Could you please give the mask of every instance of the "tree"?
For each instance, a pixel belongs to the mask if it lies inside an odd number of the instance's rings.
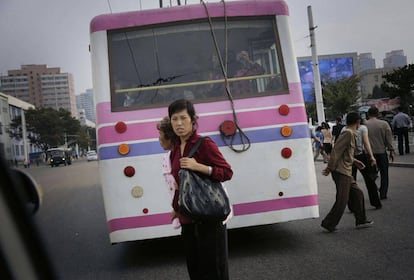
[[[323,97],[325,109],[325,114],[327,119],[333,120],[337,116],[345,114],[351,110],[351,106],[356,103],[360,95],[358,90],[359,78],[355,75],[348,78],[343,78],[339,80],[328,80],[324,83],[323,92]]]
[[[414,87],[414,64],[410,64],[403,67],[398,68],[392,72],[385,75],[383,77],[386,81],[381,86],[382,90],[386,92],[390,98],[400,97],[400,106],[405,110],[408,110],[410,104],[412,104],[414,99],[413,97]]]
[[[82,150],[87,150],[88,148],[97,150],[96,149],[96,129],[91,127],[86,126],[82,126],[80,130],[80,135],[78,139],[79,148]]]
[[[51,147],[55,147],[63,145],[65,142],[65,135],[78,135],[80,130],[80,125],[79,121],[71,116],[70,112],[61,108],[59,111],[51,108],[40,108],[38,109],[30,109],[25,112],[26,126],[27,134],[30,142],[43,150],[46,150]],[[21,117],[18,117],[11,122],[9,134],[13,138],[21,139],[22,135],[21,122]]]
[[[311,118],[313,122],[317,120],[317,118],[316,103],[314,102],[305,102],[305,106],[308,118]]]

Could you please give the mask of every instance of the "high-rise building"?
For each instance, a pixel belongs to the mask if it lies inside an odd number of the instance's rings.
[[[95,105],[94,106],[93,90],[91,89],[87,89],[86,92],[76,96],[76,103],[78,111],[79,113],[80,109],[84,109],[85,113],[85,116],[89,121],[96,122]]]
[[[383,59],[384,67],[384,68],[401,67],[407,65],[407,58],[404,54],[403,50],[393,50],[393,51],[386,53],[386,57]]]
[[[62,108],[69,111],[73,117],[77,117],[77,114],[75,101],[73,77],[70,73],[61,73],[60,68],[49,68],[45,65],[22,65],[20,70],[9,70],[7,76],[0,76],[0,90],[4,93],[17,98],[34,105],[37,107],[47,107],[57,109]]]
[[[376,68],[376,64],[375,60],[372,56],[372,53],[362,53],[358,55],[359,71],[360,72],[365,70],[374,69]]]

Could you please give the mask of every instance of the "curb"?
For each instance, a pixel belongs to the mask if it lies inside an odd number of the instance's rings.
[[[390,161],[389,166],[398,167],[414,168],[414,163],[410,163],[396,162],[391,162]]]

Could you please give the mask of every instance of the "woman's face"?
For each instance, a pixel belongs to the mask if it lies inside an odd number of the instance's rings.
[[[176,135],[180,137],[181,139],[186,138],[192,134],[193,128],[193,123],[190,116],[187,111],[186,109],[183,110],[172,114],[171,119],[171,124]]]
[[[159,140],[161,147],[165,150],[171,150],[173,147],[171,140],[167,140],[165,137],[165,135],[163,131],[159,131]]]

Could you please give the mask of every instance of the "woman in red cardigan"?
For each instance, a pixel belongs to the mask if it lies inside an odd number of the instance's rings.
[[[191,159],[187,157],[190,151],[201,136],[196,132],[197,124],[197,116],[193,105],[189,100],[181,99],[170,104],[168,112],[174,132],[178,136],[178,140],[170,156],[172,169],[171,170],[172,174],[179,186],[179,178],[178,173],[181,168],[190,169],[210,178],[217,181],[223,182],[231,179],[233,174],[231,167],[224,158],[214,141],[207,137],[203,141],[197,151]],[[181,234],[184,242],[184,247],[189,275],[191,280],[208,279],[215,279],[220,280],[229,279],[228,270],[228,259],[227,236],[226,225],[221,222],[195,222],[179,213],[178,200],[179,193],[177,189],[175,193],[173,201],[173,207],[175,211],[172,218],[178,217],[182,226],[182,230]]]

